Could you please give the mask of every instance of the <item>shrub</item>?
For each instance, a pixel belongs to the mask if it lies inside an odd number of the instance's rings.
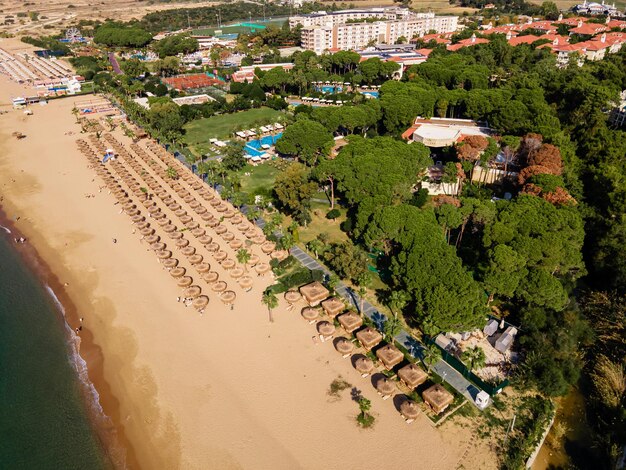
[[[337,219],[341,214],[341,212],[336,208],[335,208],[331,210],[326,214],[326,218],[332,220]]]

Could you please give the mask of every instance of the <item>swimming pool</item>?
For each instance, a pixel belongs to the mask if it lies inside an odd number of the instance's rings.
[[[276,141],[282,136],[282,132],[279,133],[275,135],[264,136],[260,139],[255,139],[250,141],[246,143],[245,149],[247,153],[253,156],[259,156],[267,152],[262,149],[262,145],[275,145]]]
[[[379,97],[379,92],[377,91],[361,91],[361,93],[365,95],[369,95],[372,98],[378,99]]]
[[[344,87],[338,86],[328,85],[324,85],[320,87],[316,87],[317,90],[323,92],[321,93],[331,94],[338,93],[342,92],[343,88]]]

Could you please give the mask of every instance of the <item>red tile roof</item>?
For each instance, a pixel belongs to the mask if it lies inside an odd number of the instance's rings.
[[[608,29],[606,25],[598,24],[586,23],[581,26],[574,28],[570,30],[570,34],[589,35],[594,35],[601,32],[605,31]]]

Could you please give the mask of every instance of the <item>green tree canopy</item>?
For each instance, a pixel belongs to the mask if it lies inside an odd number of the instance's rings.
[[[299,120],[285,129],[281,138],[276,142],[276,150],[282,154],[297,158],[308,165],[315,165],[318,161],[328,155],[334,141],[332,135],[320,123],[307,119]]]

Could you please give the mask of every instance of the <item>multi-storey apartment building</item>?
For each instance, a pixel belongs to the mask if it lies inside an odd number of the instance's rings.
[[[302,46],[319,54],[327,50],[348,50],[361,49],[367,46],[369,42],[393,44],[402,37],[408,40],[414,37],[423,35],[432,30],[442,33],[452,32],[456,31],[458,16],[437,16],[433,13],[414,13],[407,9],[397,8],[375,8],[367,10],[350,10],[328,13],[322,12],[290,18],[290,25],[294,26],[300,24],[304,26],[302,30]]]

